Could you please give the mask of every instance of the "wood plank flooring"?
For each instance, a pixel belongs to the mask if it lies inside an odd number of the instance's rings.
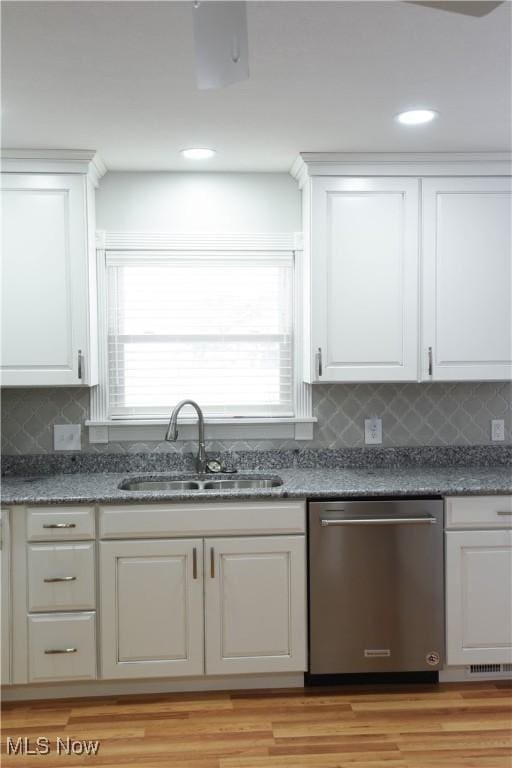
[[[15,703],[5,704],[2,711],[2,766],[57,768],[82,765],[124,768],[135,766],[185,768],[365,768],[512,768],[512,683],[500,682],[348,689],[344,688],[173,694],[146,696]],[[49,755],[5,755],[7,738],[29,737],[31,749],[40,735],[49,738],[51,750]],[[101,740],[97,756],[56,755],[56,738],[79,740]]]

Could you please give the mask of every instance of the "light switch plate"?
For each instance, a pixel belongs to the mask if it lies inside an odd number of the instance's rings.
[[[68,425],[54,425],[54,450],[64,451],[81,450],[81,424],[76,425],[70,424]]]
[[[375,417],[370,419],[365,419],[365,444],[382,444],[382,420]]]
[[[492,441],[500,441],[500,442],[505,440],[505,434],[504,419],[497,419],[495,420],[491,420],[491,437]]]

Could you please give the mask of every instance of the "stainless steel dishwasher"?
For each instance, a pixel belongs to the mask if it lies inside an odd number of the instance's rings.
[[[444,569],[443,546],[443,502],[439,500],[388,500],[309,502],[309,522],[310,674],[381,673],[436,671],[442,667],[444,654]]]

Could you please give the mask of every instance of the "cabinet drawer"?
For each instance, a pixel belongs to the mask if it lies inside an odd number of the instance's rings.
[[[70,614],[44,614],[28,617],[29,646],[29,682],[40,682],[54,680],[94,679],[96,676],[95,612]]]
[[[79,544],[34,544],[28,546],[28,610],[32,612],[76,610],[92,610],[95,606],[94,573],[94,543],[86,542]]]
[[[93,539],[95,534],[94,527],[94,508],[78,506],[61,506],[57,507],[27,507],[27,541],[66,540]]]
[[[173,504],[132,504],[104,506],[99,508],[99,530],[101,539],[132,538],[165,538],[239,534],[244,535],[253,535],[271,533],[305,533],[305,501],[278,501],[250,502],[244,501],[221,503]]]
[[[507,495],[479,496],[447,498],[445,502],[446,508],[446,529],[495,528],[505,528],[512,527],[512,495]]]

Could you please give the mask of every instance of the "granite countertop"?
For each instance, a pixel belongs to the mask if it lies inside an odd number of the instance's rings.
[[[5,477],[2,482],[2,504],[7,505],[40,505],[74,503],[141,503],[170,501],[189,502],[210,500],[214,501],[234,499],[319,498],[375,496],[490,495],[512,493],[512,468],[508,466],[424,466],[413,467],[363,468],[273,468],[264,474],[282,478],[283,485],[272,489],[181,491],[133,491],[119,490],[118,485],[124,478],[157,477],[162,475],[138,473],[90,472],[13,477]],[[239,478],[262,474],[264,469],[254,472],[244,471],[230,476]],[[165,472],[166,478],[183,477],[184,472]]]

